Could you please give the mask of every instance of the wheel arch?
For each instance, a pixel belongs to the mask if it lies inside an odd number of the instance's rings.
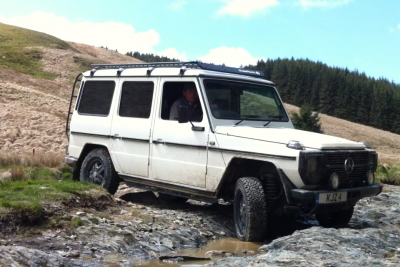
[[[278,168],[274,163],[270,161],[266,161],[258,159],[254,159],[238,157],[233,157],[226,168],[225,171],[217,188],[217,197],[227,199],[233,199],[233,195],[235,186],[237,180],[243,177],[250,177],[248,176],[259,178],[260,174],[265,173],[271,173],[279,175]]]
[[[108,147],[107,146],[103,144],[87,143],[83,146],[80,155],[76,164],[76,168],[74,170],[74,178],[75,180],[79,180],[79,175],[80,171],[83,161],[85,158],[90,152],[91,151],[98,148],[102,148],[106,150],[111,156],[111,154]],[[115,163],[113,160],[114,167],[115,169]]]

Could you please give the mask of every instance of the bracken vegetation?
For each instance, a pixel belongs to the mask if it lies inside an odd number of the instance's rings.
[[[33,167],[49,167],[51,168],[60,166],[63,163],[64,157],[62,154],[56,153],[51,153],[38,153],[30,155],[25,154],[9,153],[0,154],[0,166],[4,166],[17,165]]]

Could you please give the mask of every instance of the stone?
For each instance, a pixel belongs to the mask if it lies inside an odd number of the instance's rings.
[[[78,258],[80,256],[80,252],[75,250],[69,252],[67,252],[66,256],[72,258]]]
[[[233,253],[228,252],[221,250],[210,250],[212,251],[207,251],[205,254],[205,256],[213,257],[220,256],[231,256],[235,254]]]

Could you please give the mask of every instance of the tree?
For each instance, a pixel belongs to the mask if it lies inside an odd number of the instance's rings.
[[[297,129],[319,133],[323,133],[320,122],[319,113],[317,112],[313,112],[311,106],[307,105],[303,105],[300,109],[299,113],[291,113],[292,121],[296,129]]]

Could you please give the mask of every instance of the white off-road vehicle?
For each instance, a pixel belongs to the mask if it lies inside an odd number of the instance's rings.
[[[352,217],[354,206],[362,197],[378,195],[383,188],[378,184],[374,184],[374,175],[377,165],[377,154],[367,144],[295,129],[283,105],[274,83],[264,79],[262,72],[194,62],[123,64],[117,65],[93,65],[93,70],[79,74],[73,87],[66,129],[70,141],[65,162],[74,168],[74,174],[78,179],[101,185],[112,194],[116,191],[121,180],[128,185],[157,192],[165,198],[185,201],[189,198],[214,203],[221,199],[232,201],[236,233],[239,240],[252,241],[264,240],[269,231],[288,213],[314,214],[322,227],[348,223]],[[194,90],[197,96],[185,102],[187,88]],[[79,93],[75,96],[74,90],[79,85]],[[69,124],[69,114],[72,118]]]

